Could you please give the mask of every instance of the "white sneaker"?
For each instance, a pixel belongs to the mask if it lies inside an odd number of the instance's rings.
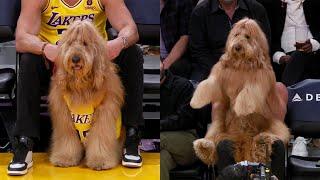
[[[307,143],[308,143],[304,137],[297,137],[294,142],[293,144],[292,153],[290,154],[297,156],[307,157],[308,155],[307,147]]]

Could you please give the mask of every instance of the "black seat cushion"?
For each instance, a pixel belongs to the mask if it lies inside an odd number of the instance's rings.
[[[294,156],[290,156],[288,159],[288,164],[290,173],[294,176],[298,175],[311,176],[315,176],[319,178],[320,180],[320,167],[317,167],[316,165],[320,159],[320,157],[306,157]]]
[[[13,69],[9,68],[3,68],[5,69],[0,69],[0,94],[10,94],[14,85],[15,79],[15,71]]]

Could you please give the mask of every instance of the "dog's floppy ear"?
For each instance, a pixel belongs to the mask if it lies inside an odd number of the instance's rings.
[[[101,88],[103,84],[105,79],[105,75],[107,70],[106,68],[108,61],[106,58],[105,49],[102,49],[105,47],[101,47],[101,44],[100,47],[96,47],[99,49],[98,52],[95,57],[93,67],[94,74],[94,78],[93,87],[94,85],[95,89],[99,89]],[[97,46],[99,46],[98,44]]]
[[[97,38],[96,39],[94,47],[96,52],[95,51],[94,65],[93,63],[94,80],[93,85],[95,88],[96,89],[101,89],[108,73],[109,72],[107,68],[108,68],[108,64],[111,63],[107,58],[107,52],[105,44],[105,40],[97,34],[94,35],[97,36],[93,38]]]

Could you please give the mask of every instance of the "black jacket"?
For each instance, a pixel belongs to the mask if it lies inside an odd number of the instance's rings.
[[[284,27],[286,15],[286,3],[284,3],[279,0],[272,0],[272,4],[270,10],[272,12],[269,12],[271,25],[272,35],[272,54],[276,52],[277,51],[284,51],[281,47],[281,38]],[[306,20],[307,24],[309,27],[314,39],[320,42],[320,0],[305,0],[303,4],[303,7]]]
[[[219,6],[218,0],[205,0],[197,5],[192,13],[189,28],[190,42],[190,46],[193,64],[193,71],[191,77],[192,80],[201,81],[207,77],[213,65],[217,63],[223,53],[227,38],[233,24],[245,17],[248,17],[257,20],[261,27],[265,33],[270,43],[271,42],[270,27],[266,11],[262,5],[254,0],[238,0],[239,9],[237,8],[231,21],[224,11]]]
[[[160,95],[161,99],[160,101],[161,105],[160,110],[160,131],[170,131],[179,130],[196,129],[195,112],[190,106],[189,104],[193,94],[194,89],[192,84],[186,79],[178,76],[173,75],[170,71],[166,71],[166,77],[165,81],[161,85]]]

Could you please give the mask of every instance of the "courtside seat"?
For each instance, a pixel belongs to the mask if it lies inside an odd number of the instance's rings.
[[[5,69],[0,69],[0,94],[5,94],[10,95],[12,91],[15,81],[15,71],[13,69],[9,68],[3,68]]]
[[[137,26],[140,38],[139,42],[137,42],[141,44],[154,45],[159,45],[160,31],[160,12],[159,14],[160,1],[158,0],[125,0],[125,3],[131,13],[132,16]]]
[[[20,9],[20,0],[1,0],[0,3],[0,43],[3,42],[14,40],[14,35],[17,19],[19,15]]]
[[[306,157],[294,156],[290,156],[288,163],[289,163],[291,168],[290,171],[291,172],[296,176],[317,176],[319,180],[320,174],[320,167],[317,167],[316,165],[320,159],[320,157]]]
[[[291,133],[295,136],[302,136],[308,138],[320,138],[320,110],[320,80],[308,79],[288,87],[289,100],[288,101],[288,109],[286,119],[287,124],[291,130]],[[320,159],[320,149],[314,148],[309,148],[309,157],[301,157],[289,155],[288,160],[288,173],[290,178],[295,180],[306,179],[306,180],[313,179],[320,179],[320,168],[316,165]]]

